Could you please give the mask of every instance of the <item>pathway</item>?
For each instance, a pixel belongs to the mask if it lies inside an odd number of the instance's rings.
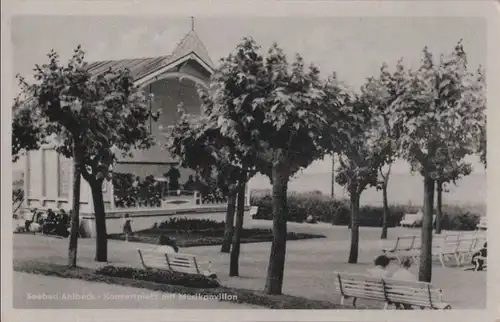
[[[359,263],[355,265],[347,264],[349,248],[349,232],[346,227],[326,225],[289,225],[289,231],[296,231],[324,233],[328,238],[287,242],[287,248],[283,292],[287,294],[340,303],[340,296],[336,290],[334,283],[333,271],[364,272],[373,265],[373,259],[380,254],[381,244],[379,239],[380,229],[364,227],[360,228],[360,248]],[[229,254],[219,253],[220,246],[210,246],[184,248],[180,251],[196,255],[200,262],[212,261],[212,271],[216,271],[224,285],[235,287],[260,290],[264,287],[270,252],[270,243],[242,244],[240,259],[240,277],[229,277]],[[443,289],[444,299],[452,304],[454,308],[475,309],[484,308],[486,303],[486,272],[464,272],[462,268],[442,268],[437,262],[433,265],[432,282]],[[67,263],[67,241],[48,237],[27,235],[14,235],[14,260],[34,260],[62,264]],[[141,266],[136,249],[155,247],[151,245],[110,240],[108,244],[108,257],[110,264],[137,267]],[[78,246],[78,265],[92,268],[104,265],[94,262],[95,239],[80,239]],[[420,230],[394,228],[389,230],[389,236],[415,234]],[[416,264],[412,269],[416,274],[418,269]]]
[[[204,299],[200,297],[185,297],[179,294],[164,293],[123,286],[46,276],[16,272],[14,272],[14,294],[13,303],[15,309],[249,309],[261,307],[221,301],[211,299]]]

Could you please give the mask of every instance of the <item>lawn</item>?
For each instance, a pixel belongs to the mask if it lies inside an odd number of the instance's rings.
[[[287,229],[291,232],[322,234],[328,238],[313,239],[287,242],[287,248],[283,292],[288,295],[320,301],[325,301],[336,304],[340,303],[340,293],[335,289],[333,271],[363,272],[372,266],[373,259],[380,254],[381,246],[394,241],[379,242],[380,229],[364,227],[360,228],[360,254],[358,264],[347,264],[349,248],[349,232],[346,227],[318,224],[314,225],[300,224],[289,224]],[[220,246],[191,247],[187,249],[181,248],[180,252],[196,255],[200,262],[212,261],[212,271],[217,273],[223,286],[232,289],[244,289],[260,292],[264,287],[270,252],[270,242],[242,244],[240,259],[240,277],[229,277],[229,254],[219,253]],[[486,272],[469,272],[460,267],[441,268],[438,262],[433,263],[432,282],[443,289],[443,299],[453,305],[453,309],[484,309],[486,304]],[[14,261],[31,260],[53,264],[64,265],[67,261],[67,240],[20,234],[14,236]],[[153,249],[153,245],[131,242],[127,243],[111,239],[108,243],[109,265],[141,268],[140,260],[136,248]],[[93,261],[95,247],[95,239],[80,239],[78,246],[78,265],[92,269],[104,266]],[[418,234],[421,230],[394,228],[389,230],[389,238],[394,239],[397,235]],[[380,303],[359,301],[359,305],[382,307]],[[270,223],[261,221],[252,226],[266,229]],[[418,266],[410,268],[416,273]],[[16,288],[24,286],[15,284]]]

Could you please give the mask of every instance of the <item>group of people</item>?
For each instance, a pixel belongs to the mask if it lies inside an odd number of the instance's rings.
[[[410,270],[411,265],[412,267],[413,261],[411,257],[403,257],[400,262],[400,266],[392,275],[388,268],[390,262],[396,258],[390,258],[385,255],[379,255],[374,262],[374,267],[368,270],[368,274],[373,277],[382,278],[389,278],[394,280],[413,281],[418,281],[417,277]],[[485,264],[485,259],[487,256],[487,243],[484,243],[483,247],[472,255],[471,263],[474,265],[474,271],[483,271]],[[396,309],[412,309],[411,305],[395,303]]]
[[[198,191],[201,193],[205,192],[206,188],[206,184],[202,182],[198,175],[192,176],[194,175],[189,175],[188,179],[182,186],[179,182],[181,175],[179,170],[173,165],[171,165],[169,170],[162,175],[167,179],[167,186],[169,191],[176,191],[181,189],[188,191]]]
[[[25,220],[25,230],[28,232],[41,232],[48,235],[55,235],[63,237],[68,237],[69,233],[68,229],[70,226],[70,215],[63,209],[59,210],[58,214],[54,213],[53,209],[48,209],[44,219],[43,212],[38,211],[36,208],[32,210],[32,220]]]

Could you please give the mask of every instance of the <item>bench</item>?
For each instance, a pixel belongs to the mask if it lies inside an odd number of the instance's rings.
[[[483,266],[483,270],[487,268],[487,257],[482,256],[478,256],[475,258],[480,259],[484,261]],[[477,268],[475,267],[474,266],[473,271],[477,271]]]
[[[142,264],[145,269],[154,269],[176,271],[193,274],[201,274],[197,261],[195,256],[193,255],[174,253],[163,253],[155,251],[149,251],[137,249]]]
[[[403,236],[401,237],[397,237],[395,244],[392,247],[388,248],[384,248],[382,251],[385,253],[391,253],[395,255],[399,262],[401,257],[401,253],[404,252],[411,251],[413,248],[415,242],[416,236]]]
[[[476,229],[479,230],[486,230],[487,228],[487,217],[482,216],[478,224],[476,225]]]
[[[423,218],[423,214],[405,214],[403,218],[399,223],[401,227],[416,227],[421,224],[422,218]]]
[[[414,281],[404,281],[388,279],[384,279],[358,274],[335,272],[336,278],[335,284],[341,295],[341,306],[346,299],[353,298],[353,305],[355,308],[357,299],[364,299],[384,302],[384,309],[387,309],[389,305],[400,304],[405,304],[419,307],[422,309],[428,308],[433,309],[451,309],[451,305],[442,301],[442,290],[429,283]]]

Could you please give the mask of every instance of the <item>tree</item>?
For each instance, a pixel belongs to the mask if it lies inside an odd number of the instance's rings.
[[[130,156],[133,149],[150,148],[154,142],[146,125],[151,117],[155,118],[148,109],[143,95],[134,85],[128,71],[124,69],[117,71],[108,70],[99,75],[91,75],[88,70],[82,49],[79,45],[66,66],[60,65],[59,56],[54,50],[48,54],[49,62],[35,67],[34,82],[29,82],[23,77],[18,77],[22,91],[15,104],[13,131],[13,158],[26,151],[37,149],[43,144],[50,143],[58,153],[73,159],[74,170],[73,179],[72,221],[69,251],[69,266],[76,266],[77,233],[79,228],[80,184],[81,176],[87,181],[91,188],[94,206],[96,225],[96,261],[107,261],[107,239],[102,188],[104,180],[110,179],[113,164],[119,154]]]
[[[392,166],[398,155],[400,142],[399,137],[400,129],[396,127],[396,123],[391,123],[391,105],[395,103],[399,97],[400,91],[398,87],[398,82],[404,75],[404,68],[400,59],[394,73],[390,73],[386,64],[381,67],[379,78],[369,78],[366,83],[362,86],[360,99],[364,104],[368,105],[372,116],[372,126],[374,131],[372,136],[373,144],[378,146],[377,149],[380,153],[385,152],[384,161],[379,163],[379,181],[376,186],[377,190],[381,190],[383,199],[383,214],[381,239],[387,239],[388,221],[389,216],[388,195],[387,189],[391,172]]]
[[[272,183],[273,213],[273,235],[265,291],[271,294],[281,294],[286,250],[287,191],[289,178],[298,171],[332,150],[335,143],[349,135],[347,131],[337,125],[342,124],[348,125],[350,120],[345,117],[350,112],[343,102],[343,94],[334,79],[329,82],[322,82],[319,77],[319,70],[313,66],[306,68],[302,58],[297,55],[293,63],[289,64],[283,51],[275,43],[269,50],[265,58],[261,55],[259,46],[251,39],[246,38],[236,48],[234,52],[221,60],[221,65],[211,78],[211,114],[218,119],[213,123],[223,136],[234,141],[238,149],[240,163],[251,165],[259,172],[267,176]]]
[[[477,96],[477,91],[471,87],[472,74],[467,70],[466,54],[460,41],[448,57],[442,55],[440,60],[436,63],[428,49],[424,47],[421,65],[416,71],[406,71],[404,76],[397,82],[402,91],[397,103],[392,105],[391,112],[391,121],[397,124],[402,129],[401,142],[401,155],[412,165],[412,170],[420,173],[424,180],[424,213],[421,238],[422,244],[420,258],[419,281],[431,282],[432,272],[432,228],[435,182],[439,176],[439,165],[441,160],[446,159],[453,162],[452,154],[460,148],[465,155],[477,153],[481,131],[481,119],[484,114],[484,105],[476,103],[473,98]],[[452,164],[451,168],[456,169],[458,165]]]
[[[436,212],[435,233],[440,234],[442,229],[441,224],[443,218],[442,207],[442,195],[446,185],[447,184],[453,182],[456,186],[456,181],[460,179],[461,177],[469,175],[472,171],[472,166],[461,158],[460,158],[459,154],[452,154],[451,156],[455,158],[455,160],[446,160],[445,164],[441,163],[437,169],[436,188],[436,196],[437,200],[436,205]],[[449,167],[454,165],[454,168]]]
[[[351,243],[348,263],[357,263],[359,248],[359,216],[360,198],[363,191],[369,186],[376,186],[378,182],[377,175],[382,163],[384,163],[387,153],[384,145],[382,150],[379,150],[380,146],[374,138],[373,133],[375,129],[371,127],[373,124],[368,108],[365,104],[358,101],[354,103],[353,113],[360,115],[366,121],[361,123],[353,134],[348,144],[345,144],[339,156],[339,161],[340,165],[337,171],[336,179],[339,184],[345,187],[349,194],[351,214],[350,222],[351,234]]]
[[[219,188],[226,191],[228,203],[226,217],[224,239],[221,252],[231,252],[229,276],[239,276],[239,262],[240,242],[243,225],[245,194],[245,186],[247,182],[255,173],[250,164],[241,161],[238,147],[232,139],[223,136],[217,126],[220,115],[215,114],[216,110],[211,108],[212,104],[210,92],[200,90],[200,97],[202,101],[202,115],[198,116],[187,115],[180,108],[180,117],[178,122],[170,129],[166,146],[173,155],[180,159],[181,165],[201,172],[204,177],[209,177],[214,174],[220,180],[211,180],[216,182]],[[236,209],[236,226],[234,228],[234,215]]]

